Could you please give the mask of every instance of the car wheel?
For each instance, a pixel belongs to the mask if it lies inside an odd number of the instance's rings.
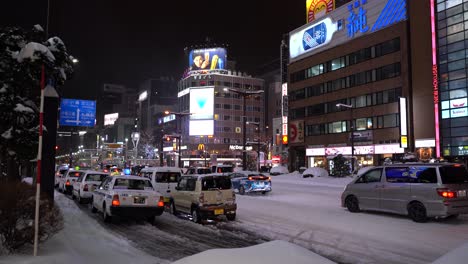
[[[266,191],[262,191],[262,194],[265,195],[266,193]]]
[[[234,221],[236,217],[236,216],[235,212],[234,214],[227,214],[226,216],[229,221]]]
[[[91,204],[90,202],[91,206],[91,211],[92,213],[96,213],[97,212],[97,208],[94,206],[93,197],[91,200]]]
[[[356,212],[360,212],[359,203],[358,199],[355,196],[351,195],[346,198],[345,204],[347,208],[349,211],[354,213]]]
[[[447,219],[454,219],[458,218],[459,214],[452,214],[454,215],[450,215],[445,218]]]
[[[104,222],[109,223],[110,223],[112,219],[111,220],[111,215],[110,217],[107,213],[105,202],[103,205],[103,216]]]
[[[239,189],[239,193],[240,195],[244,195],[245,194],[245,190],[244,186],[240,186]]]
[[[408,214],[411,219],[415,222],[422,223],[427,221],[427,213],[426,209],[422,203],[418,202],[412,202],[408,207]]]
[[[192,221],[196,223],[201,223],[201,217],[199,211],[199,209],[198,208],[194,208],[191,213],[192,217]]]
[[[170,213],[174,215],[177,215],[177,211],[175,205],[174,201],[173,203],[172,201],[170,204]]]

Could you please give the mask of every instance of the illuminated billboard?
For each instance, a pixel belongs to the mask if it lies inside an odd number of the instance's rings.
[[[213,135],[214,133],[214,120],[190,120],[189,129],[189,135],[192,136],[198,136]]]
[[[226,49],[222,48],[207,48],[205,49],[200,49],[192,50],[189,54],[189,66],[191,71],[204,70],[216,70],[225,69],[227,60],[227,56]]]
[[[340,7],[320,18],[314,13],[315,20],[296,29],[289,34],[290,63],[292,62],[345,43],[356,38],[371,34],[385,28],[398,23],[407,19],[407,0],[354,0]],[[316,0],[323,6],[315,9],[322,15],[326,0]]]
[[[214,107],[214,87],[210,88],[204,88],[198,89],[190,88],[190,113],[192,113],[190,117],[191,120],[198,119],[213,119]]]
[[[328,13],[334,10],[335,6],[334,0],[306,0],[306,13],[307,23],[311,22],[324,16]]]
[[[111,113],[113,114],[108,114],[104,115],[104,126],[110,125],[114,125],[116,121],[119,117],[119,113]]]

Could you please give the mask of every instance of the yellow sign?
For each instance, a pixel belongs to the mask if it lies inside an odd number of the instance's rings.
[[[335,5],[334,0],[306,0],[306,18],[307,23],[311,22],[319,18],[324,16],[335,9]]]
[[[198,150],[204,150],[205,148],[204,144],[198,144]]]
[[[401,148],[406,148],[408,147],[407,136],[401,136],[401,141],[400,139],[401,144]]]

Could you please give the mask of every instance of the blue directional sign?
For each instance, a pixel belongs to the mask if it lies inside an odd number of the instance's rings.
[[[64,126],[79,126],[92,127],[95,125],[96,107],[96,101],[89,100],[67,99],[61,99],[61,105],[59,125]]]

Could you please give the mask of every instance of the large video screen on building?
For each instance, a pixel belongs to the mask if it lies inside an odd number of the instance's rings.
[[[205,49],[200,49],[192,50],[189,54],[189,66],[191,71],[202,70],[208,70],[225,69],[227,60],[226,49],[222,48],[209,48]]]
[[[198,119],[213,119],[214,107],[214,87],[210,88],[206,88],[194,89],[195,88],[190,89],[190,113],[192,113],[190,117],[191,120]]]
[[[189,135],[192,136],[200,136],[213,135],[214,133],[214,120],[190,120],[189,129]]]

